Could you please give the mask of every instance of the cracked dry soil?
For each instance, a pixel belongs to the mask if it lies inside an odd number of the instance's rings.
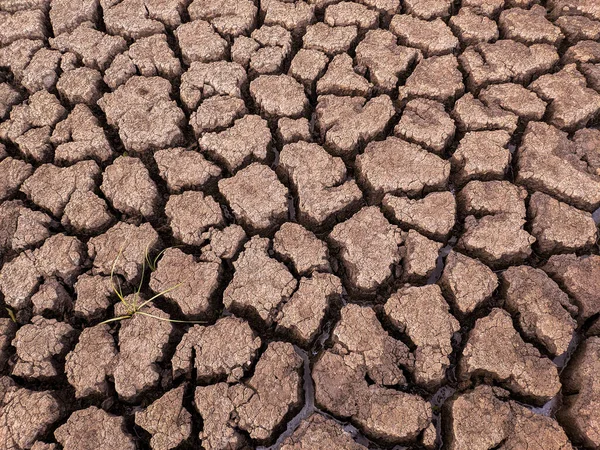
[[[600,1],[587,0],[0,0],[0,450],[358,450],[362,449],[533,450],[600,449],[600,259],[598,241],[600,214]],[[129,319],[105,322],[127,311],[114,291],[119,285],[127,304],[155,298]]]

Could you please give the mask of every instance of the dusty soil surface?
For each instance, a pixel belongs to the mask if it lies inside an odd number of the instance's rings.
[[[600,259],[598,241],[600,214],[600,1],[587,0],[0,0],[0,450],[339,450],[381,449],[516,450],[600,449]]]

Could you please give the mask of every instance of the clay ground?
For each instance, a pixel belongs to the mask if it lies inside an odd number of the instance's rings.
[[[0,0],[0,450],[234,450],[238,449],[331,450],[366,449],[533,450],[600,449],[600,262],[597,227],[600,213],[600,1],[593,0]]]

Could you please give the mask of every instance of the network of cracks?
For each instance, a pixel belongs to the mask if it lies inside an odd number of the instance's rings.
[[[598,242],[600,197],[600,2],[591,0],[0,0],[0,447],[7,450],[256,449],[307,450],[338,449],[560,450],[600,448],[600,261]]]

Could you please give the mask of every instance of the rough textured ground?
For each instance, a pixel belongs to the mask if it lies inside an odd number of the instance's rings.
[[[240,450],[358,450],[362,449],[535,450],[600,449],[600,259],[598,241],[600,214],[600,1],[587,0],[0,0],[0,450]],[[135,316],[110,321],[147,301]]]

